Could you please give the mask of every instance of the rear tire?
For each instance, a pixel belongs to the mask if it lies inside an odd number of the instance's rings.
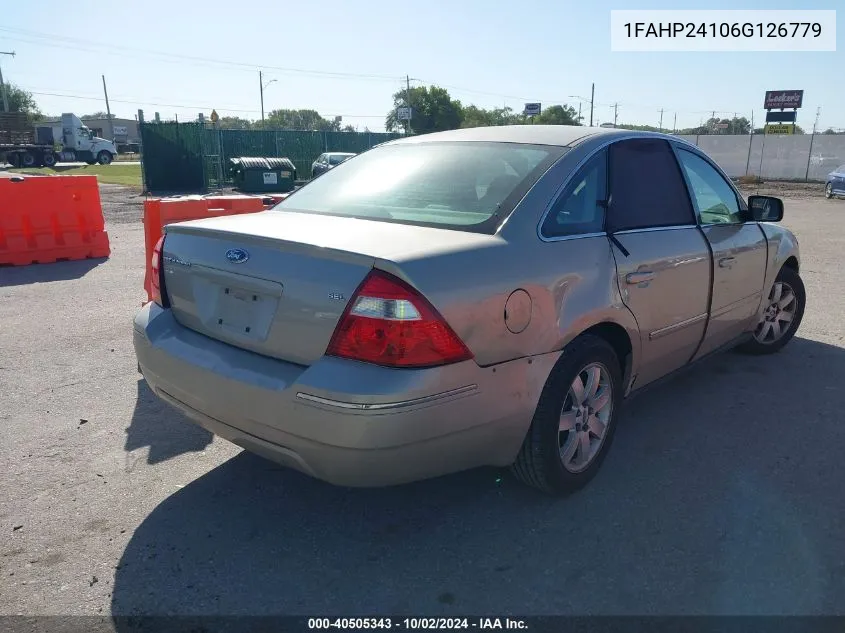
[[[767,297],[767,306],[755,329],[753,338],[736,349],[740,352],[753,355],[771,354],[780,351],[794,336],[802,320],[806,301],[806,293],[802,279],[796,271],[790,268],[784,267],[780,271]],[[791,302],[790,295],[795,298]]]
[[[28,151],[21,154],[21,166],[27,168],[35,167],[37,163],[36,156],[31,152]]]
[[[558,495],[569,494],[585,486],[597,473],[611,445],[622,399],[622,379],[619,360],[612,347],[602,338],[590,334],[578,338],[565,348],[545,385],[531,424],[519,454],[511,469],[515,476],[524,483],[548,493]],[[576,382],[584,388],[579,397]],[[595,385],[594,395],[590,397],[591,385]],[[601,430],[601,436],[596,435],[595,430]],[[598,376],[591,384],[591,376]]]
[[[112,154],[105,150],[99,152],[97,158],[97,162],[101,165],[107,165],[111,164],[112,160]]]
[[[7,159],[12,168],[19,168],[21,165],[21,157],[19,153],[13,153],[8,155]]]
[[[45,167],[51,168],[55,166],[57,162],[55,154],[52,152],[45,152],[42,158],[42,162]]]

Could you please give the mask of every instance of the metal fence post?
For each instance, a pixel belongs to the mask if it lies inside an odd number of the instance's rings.
[[[815,134],[815,125],[811,136],[811,140],[808,152],[807,164],[806,168],[805,177],[805,182],[809,182],[809,172],[813,147]]]
[[[754,133],[752,127],[750,131],[749,138],[749,143],[747,156],[746,173],[745,175],[748,176],[750,168],[750,161],[752,149]]]

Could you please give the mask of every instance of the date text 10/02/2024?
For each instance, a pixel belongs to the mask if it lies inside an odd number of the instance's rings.
[[[309,618],[307,625],[309,630],[329,630],[334,629],[357,630],[445,630],[449,629],[464,630],[524,630],[528,628],[524,620],[511,618],[482,617],[478,618],[444,618],[406,617],[404,618]]]

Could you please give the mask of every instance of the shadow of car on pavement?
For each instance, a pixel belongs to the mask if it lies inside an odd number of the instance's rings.
[[[239,454],[165,499],[133,533],[116,573],[112,602],[113,616],[161,614],[206,615],[283,615],[638,614],[827,614],[845,611],[845,554],[840,536],[845,517],[840,485],[845,479],[845,426],[842,412],[845,407],[845,349],[797,338],[778,355],[767,357],[721,354],[629,403],[603,469],[586,489],[565,499],[554,499],[517,484],[508,474],[488,468],[387,489],[348,489],[333,487],[246,453]]]

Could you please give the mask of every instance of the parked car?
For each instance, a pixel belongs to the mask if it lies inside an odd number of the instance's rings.
[[[828,175],[825,187],[825,198],[831,198],[838,195],[845,195],[845,164],[839,167]]]
[[[784,204],[777,198],[753,195],[746,202],[722,170],[696,146],[668,135],[610,129],[538,125],[465,129],[390,141],[295,192],[270,211],[171,224],[153,251],[153,299],[134,318],[134,345],[141,371],[153,391],[211,432],[275,461],[334,484],[357,486],[397,484],[485,465],[509,466],[521,481],[551,493],[567,493],[589,482],[607,455],[626,396],[718,351],[734,347],[751,354],[773,354],[793,339],[806,306],[797,239],[779,224]],[[680,446],[698,460],[702,448]]]
[[[315,178],[319,175],[340,164],[357,154],[352,153],[330,152],[319,155],[312,165],[311,177]]]

